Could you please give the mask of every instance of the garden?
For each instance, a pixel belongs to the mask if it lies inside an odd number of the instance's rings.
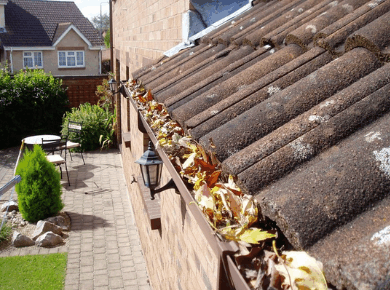
[[[108,84],[108,80],[104,80],[102,85],[98,87],[96,93],[100,100],[98,105],[92,105],[88,103],[83,104],[78,108],[69,108],[69,102],[66,94],[66,90],[62,85],[62,80],[54,77],[40,69],[30,70],[21,70],[12,76],[6,68],[0,70],[0,125],[0,134],[1,138],[0,149],[7,148],[20,145],[22,139],[28,136],[43,134],[58,134],[67,135],[67,129],[68,121],[71,120],[83,123],[82,150],[95,150],[101,146],[105,148],[114,145],[115,119],[116,121],[114,102]]]
[[[21,70],[12,76],[6,68],[0,71],[0,134],[1,138],[0,149],[18,146],[22,143],[15,173],[21,176],[21,181],[14,187],[18,197],[9,201],[16,204],[17,210],[3,204],[0,234],[0,252],[11,247],[31,245],[50,247],[57,245],[45,244],[47,233],[54,232],[52,236],[60,236],[59,245],[63,245],[66,241],[70,221],[62,210],[64,205],[61,197],[62,193],[61,176],[57,167],[46,158],[47,153],[38,145],[34,145],[32,149],[23,148],[22,140],[28,136],[47,134],[59,135],[67,140],[73,140],[75,133],[67,131],[69,121],[81,122],[82,126],[80,137],[80,146],[70,150],[77,151],[85,151],[109,148],[115,145],[115,135],[116,123],[115,106],[111,93],[108,88],[108,80],[104,80],[101,86],[98,86],[96,93],[100,100],[97,105],[85,103],[76,108],[69,108],[69,104],[65,89],[62,85],[62,81],[39,69],[31,70]],[[0,285],[1,289],[14,289],[13,282],[17,281],[20,289],[33,286],[40,289],[62,289],[66,268],[66,254],[44,255],[0,258],[0,268],[2,272],[6,270],[13,273],[10,279],[3,280]],[[32,262],[39,271],[26,271]],[[17,233],[19,241],[27,242],[25,244],[13,245]],[[35,234],[39,227],[46,229],[39,234]],[[49,232],[46,224],[52,224]],[[18,233],[19,230],[27,235]],[[9,267],[10,263],[16,267]]]

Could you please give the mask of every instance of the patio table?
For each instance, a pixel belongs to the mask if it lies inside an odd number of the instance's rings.
[[[54,135],[37,135],[33,136],[30,136],[23,139],[25,144],[28,149],[32,149],[34,144],[42,144],[42,139],[45,140],[60,140],[61,138],[60,136]]]

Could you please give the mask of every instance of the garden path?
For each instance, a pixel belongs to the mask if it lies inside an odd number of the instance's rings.
[[[149,284],[145,261],[141,248],[138,232],[135,223],[124,177],[119,149],[105,151],[84,152],[85,166],[78,154],[73,155],[73,161],[68,157],[68,167],[71,186],[67,185],[66,178],[62,179],[63,190],[64,210],[71,217],[72,225],[67,245],[49,249],[34,247],[15,249],[1,253],[0,256],[6,256],[44,254],[63,252],[68,252],[68,261],[65,282],[65,289],[137,289],[142,290],[151,289]],[[0,187],[13,177],[13,172],[19,148],[0,150]],[[4,198],[10,198],[7,193]]]

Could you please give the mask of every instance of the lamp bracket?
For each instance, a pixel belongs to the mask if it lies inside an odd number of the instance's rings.
[[[175,183],[172,178],[171,178],[166,185],[157,189],[150,190],[151,197],[151,201],[152,200],[156,199],[154,197],[155,194],[169,189],[176,189],[177,191],[177,187]]]
[[[119,86],[119,87],[118,91],[111,93],[114,95],[118,93],[122,93],[123,91],[123,86]]]

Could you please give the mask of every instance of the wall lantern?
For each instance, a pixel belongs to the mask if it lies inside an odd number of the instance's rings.
[[[109,85],[110,90],[112,94],[115,94],[120,92],[121,90],[120,88],[118,91],[118,85],[114,78],[111,78],[108,83]]]
[[[141,172],[145,186],[150,189],[151,199],[154,200],[154,196],[155,194],[166,190],[175,188],[176,190],[176,186],[172,178],[165,186],[158,189],[154,189],[160,184],[163,163],[159,157],[153,149],[153,143],[149,140],[148,148],[140,158],[134,162],[140,165]]]

